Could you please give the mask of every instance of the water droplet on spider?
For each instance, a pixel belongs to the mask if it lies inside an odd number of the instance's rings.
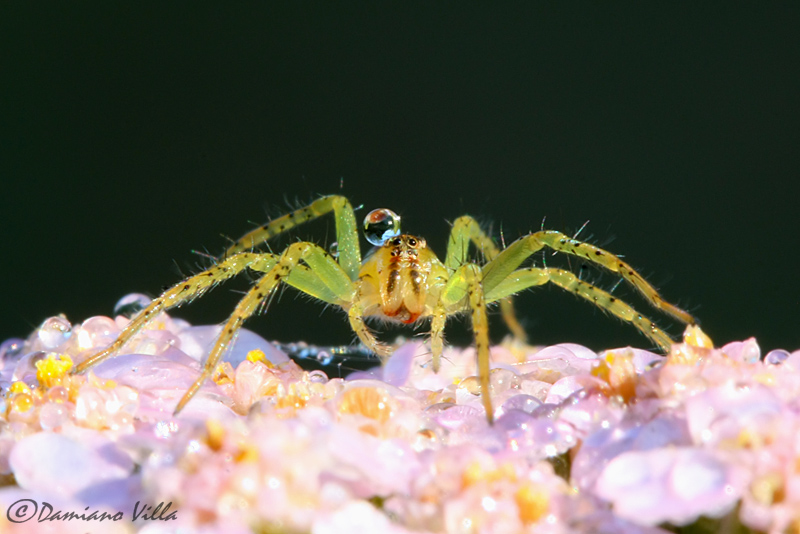
[[[69,321],[64,316],[55,316],[45,320],[39,329],[37,335],[39,339],[46,348],[53,349],[58,347],[69,338],[72,332],[72,327]]]
[[[364,234],[367,240],[372,244],[376,246],[382,246],[387,240],[400,234],[400,216],[388,209],[375,209],[366,215],[364,222]]]
[[[141,293],[132,293],[123,297],[115,304],[114,311],[114,316],[122,315],[128,318],[132,318],[133,317],[152,302],[152,299]]]

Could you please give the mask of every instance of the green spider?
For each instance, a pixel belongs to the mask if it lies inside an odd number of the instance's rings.
[[[439,371],[446,317],[469,312],[474,334],[483,404],[490,424],[494,413],[489,392],[490,354],[488,332],[487,304],[499,301],[505,322],[517,337],[524,339],[525,332],[516,320],[510,298],[523,290],[550,282],[585,299],[634,326],[666,352],[673,340],[629,305],[562,268],[520,267],[531,255],[545,247],[583,258],[616,273],[632,285],[655,307],[685,323],[694,324],[693,316],[668,302],[629,265],[613,254],[555,231],[544,230],[523,236],[501,251],[471,216],[462,216],[453,223],[444,263],[428,248],[425,239],[400,233],[399,216],[387,209],[373,210],[365,219],[365,237],[378,247],[362,262],[357,225],[352,205],[345,197],[333,195],[320,198],[307,206],[282,216],[250,232],[234,243],[214,266],[179,283],[156,298],[133,319],[110,346],[79,364],[73,372],[82,373],[116,353],[138,332],[161,312],[186,302],[246,269],[263,273],[238,304],[217,338],[199,377],[175,407],[178,414],[212,374],[240,328],[282,282],[318,300],[341,307],[347,314],[351,328],[365,345],[385,360],[393,349],[379,342],[365,324],[365,317],[378,317],[407,324],[429,318],[433,370]],[[278,234],[329,213],[334,214],[338,247],[337,258],[311,241],[292,243],[280,254],[253,251]],[[481,251],[486,263],[480,264],[468,259],[470,243]]]

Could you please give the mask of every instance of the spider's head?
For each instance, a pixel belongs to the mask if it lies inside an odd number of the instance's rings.
[[[433,263],[438,261],[424,239],[412,235],[400,234],[399,217],[388,209],[372,211],[365,220],[365,232],[367,239],[379,247],[364,261],[360,274],[362,282],[362,296],[366,296],[377,305],[379,313],[385,317],[407,323],[414,323],[419,317],[429,314],[430,310],[426,307],[430,275]]]
[[[387,240],[382,247],[388,249],[390,256],[398,258],[402,257],[409,258],[415,258],[419,256],[421,250],[427,249],[427,244],[425,239],[419,237],[408,235],[400,235]]]

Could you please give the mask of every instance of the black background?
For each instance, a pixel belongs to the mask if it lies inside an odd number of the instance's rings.
[[[798,349],[798,187],[798,8],[765,3],[633,8],[593,3],[554,7],[548,3],[474,9],[467,4],[435,3],[414,7],[386,4],[334,7],[304,1],[277,6],[222,3],[165,7],[9,3],[0,7],[0,175],[3,180],[0,339],[25,336],[46,317],[64,312],[72,322],[110,312],[118,299],[129,292],[157,293],[207,263],[191,250],[220,253],[227,240],[286,210],[287,204],[338,191],[365,208],[390,207],[403,215],[405,230],[422,236],[443,256],[449,221],[467,212],[509,240],[545,225],[571,234],[590,220],[580,236],[622,255],[673,301],[691,310],[718,344],[755,335],[764,349]],[[649,346],[636,331],[556,288],[541,288],[519,298],[518,311],[535,343],[579,342],[596,349],[629,344]],[[329,344],[348,343],[354,338],[341,314],[287,292],[248,327],[271,339]],[[197,324],[223,321],[249,282],[241,279],[176,312]],[[678,336],[683,328],[653,310],[622,285],[616,291]],[[327,218],[291,236],[330,244],[332,221]],[[618,281],[612,275],[589,269],[583,276],[608,289]],[[447,336],[454,343],[467,343],[468,325],[456,320]],[[548,256],[548,264],[581,268],[561,255]],[[495,317],[494,340],[503,336],[502,321]]]

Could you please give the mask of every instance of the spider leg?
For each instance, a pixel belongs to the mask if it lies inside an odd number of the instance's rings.
[[[440,302],[433,310],[430,330],[432,361],[432,368],[435,373],[438,373],[441,363],[441,356],[443,352],[443,337],[447,314],[445,306]]]
[[[489,293],[509,276],[523,262],[531,255],[546,246],[557,251],[585,258],[589,261],[618,274],[641,293],[650,304],[684,323],[695,324],[695,319],[687,312],[665,301],[656,290],[638,273],[629,265],[618,257],[596,246],[573,239],[559,232],[546,230],[534,233],[519,239],[506,248],[492,261],[483,266],[483,282],[485,291]]]
[[[468,262],[468,253],[470,241],[481,252],[487,262],[497,258],[500,251],[492,238],[485,233],[475,219],[467,215],[459,217],[454,223],[449,238],[445,262],[445,266],[452,272]],[[527,334],[517,318],[515,313],[511,296],[500,300],[501,312],[504,320],[509,329],[515,337],[523,342],[527,340]],[[434,354],[434,361],[438,361],[434,344],[432,339],[432,350]]]
[[[226,322],[207,359],[200,376],[183,396],[175,410],[175,414],[180,412],[212,374],[225,352],[232,344],[235,336],[242,326],[243,322],[257,310],[261,302],[271,294],[282,281],[292,281],[292,285],[304,291],[304,282],[312,281],[308,294],[319,289],[319,280],[338,301],[347,302],[352,301],[355,287],[341,266],[323,249],[317,245],[307,242],[298,242],[289,246],[269,268],[258,269],[265,273],[240,301]],[[317,276],[312,276],[307,273],[298,275],[296,273],[304,271],[299,262],[304,261],[308,267]]]
[[[361,258],[358,231],[352,206],[346,197],[335,195],[321,197],[307,206],[281,216],[247,233],[226,250],[225,256],[252,249],[264,243],[275,236],[299,225],[333,212],[336,226],[336,235],[339,253],[339,263],[352,281],[356,279],[361,266]]]
[[[531,268],[513,271],[507,279],[499,283],[490,291],[486,295],[487,302],[536,286],[550,282],[589,301],[622,320],[631,324],[660,347],[664,352],[668,351],[673,341],[667,334],[655,326],[653,322],[636,311],[633,307],[603,290],[585,281],[581,280],[573,273],[567,270],[555,268]]]
[[[361,298],[361,294],[357,294],[352,306],[348,310],[348,318],[352,329],[363,343],[374,352],[384,361],[392,354],[393,348],[384,344],[377,340],[374,335],[365,324],[364,317],[366,309],[371,303]]]
[[[481,387],[481,395],[483,404],[489,424],[493,423],[493,409],[489,387],[490,383],[490,358],[488,328],[488,319],[486,307],[486,301],[482,284],[482,273],[480,267],[473,263],[467,263],[458,268],[453,274],[442,291],[439,305],[441,309],[459,310],[464,309],[462,302],[466,298],[466,304],[471,313],[472,328],[474,333],[477,357],[478,374]],[[434,315],[435,322],[438,316]],[[444,322],[442,318],[441,329]]]
[[[350,280],[343,280],[340,274],[337,281],[337,273],[341,273],[341,269],[334,269],[331,265],[323,266],[318,266],[314,269],[302,264],[297,264],[285,280],[287,284],[315,298],[341,307],[347,310],[351,328],[364,345],[374,352],[384,360],[392,353],[392,348],[379,342],[366,325],[364,321],[365,309],[371,304],[378,304],[378,302],[369,302],[361,298],[358,284],[354,287]]]
[[[259,270],[269,269],[277,263],[277,257],[271,254],[261,253],[239,253],[222,260],[215,266],[185,280],[168,289],[137,314],[135,318],[126,326],[115,341],[107,348],[91,356],[72,369],[74,374],[79,374],[100,363],[108,358],[118,351],[143,328],[158,316],[162,312],[190,301],[222,282],[231,278],[247,268]]]

